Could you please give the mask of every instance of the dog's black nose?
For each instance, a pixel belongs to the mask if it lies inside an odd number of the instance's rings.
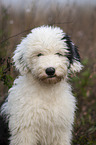
[[[52,67],[50,67],[46,69],[46,74],[49,76],[53,76],[55,72],[55,69]]]

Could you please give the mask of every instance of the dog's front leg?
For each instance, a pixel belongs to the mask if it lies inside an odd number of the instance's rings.
[[[36,145],[37,143],[36,137],[34,131],[33,133],[32,128],[23,128],[22,130],[18,130],[18,132],[14,134],[13,131],[11,136],[10,139],[10,145]]]

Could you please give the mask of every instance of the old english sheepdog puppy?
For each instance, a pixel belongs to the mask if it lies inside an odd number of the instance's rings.
[[[32,30],[30,34],[28,34],[26,38],[24,38],[18,46],[14,53],[13,59],[16,67],[19,71],[21,75],[14,82],[13,87],[9,90],[9,94],[7,99],[5,103],[3,104],[1,113],[6,116],[10,133],[10,145],[67,145],[71,145],[71,140],[72,136],[71,134],[73,121],[74,121],[75,102],[75,99],[71,91],[71,87],[67,81],[68,77],[68,73],[75,72],[79,72],[82,68],[80,61],[80,57],[76,47],[71,41],[69,36],[64,33],[63,30],[57,27],[46,26],[42,26]]]

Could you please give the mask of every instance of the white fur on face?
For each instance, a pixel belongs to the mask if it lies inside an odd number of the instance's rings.
[[[38,79],[48,83],[55,83],[61,80],[62,78],[63,80],[65,76],[66,78],[67,72],[68,60],[65,58],[67,57],[59,56],[56,54],[43,54],[43,55],[39,57],[37,56],[35,56],[31,59],[30,60],[31,64],[30,62],[30,68],[33,76]],[[45,73],[47,72],[45,72],[47,68],[50,68],[48,67],[53,67],[55,69],[55,73],[54,76],[56,77],[49,78],[49,76]]]
[[[58,49],[59,45],[58,48],[56,45],[54,49],[51,49],[53,48],[49,46],[45,46],[42,42],[42,44],[38,46],[39,45],[35,45],[35,48],[33,43],[32,47],[34,48],[30,51],[30,55],[28,50],[28,54],[26,51],[26,56],[28,67],[31,71],[32,74],[35,78],[47,83],[55,83],[59,81],[60,81],[66,77],[67,73],[67,71],[69,63],[68,59],[65,57],[64,57],[66,50],[63,49],[65,48],[60,48]],[[55,69],[55,73],[53,78],[49,78],[45,71],[46,71],[47,67],[48,69],[49,67],[53,67]],[[38,56],[38,54],[41,54],[41,56]],[[59,57],[58,53],[61,54]],[[41,47],[42,45],[42,49]],[[63,45],[62,47],[64,47]]]

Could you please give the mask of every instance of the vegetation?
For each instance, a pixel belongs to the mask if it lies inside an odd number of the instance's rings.
[[[88,59],[84,59],[83,62],[82,62],[85,67],[81,73],[80,73],[79,77],[73,76],[71,80],[74,86],[74,90],[75,94],[74,94],[76,97],[78,101],[77,106],[76,118],[75,123],[74,130],[75,134],[73,133],[74,134],[73,145],[77,144],[80,145],[95,145],[96,143],[96,107],[95,94],[94,96],[95,91],[93,91],[93,86],[95,86],[96,84],[96,74],[92,74],[91,70],[92,69],[88,68]]]
[[[78,74],[78,77],[74,76],[70,76],[70,80],[74,89],[73,90],[74,95],[77,99],[77,107],[76,116],[73,135],[73,145],[96,145],[96,100],[95,102],[96,94],[96,41],[95,43],[96,37],[96,7],[95,5],[89,9],[88,5],[85,7],[77,5],[75,1],[74,2],[71,6],[68,2],[67,4],[61,6],[58,4],[53,3],[49,6],[47,5],[43,7],[38,7],[35,2],[30,9],[31,10],[23,10],[18,12],[14,11],[11,7],[7,8],[6,8],[0,3],[0,104],[8,94],[8,90],[12,85],[13,81],[17,74],[17,73],[14,69],[11,58],[13,54],[13,52],[17,44],[19,43],[22,36],[24,37],[30,30],[31,29],[37,26],[49,24],[61,27],[65,32],[71,36],[72,36],[72,40],[79,46],[79,49],[82,61],[84,68],[80,74]],[[14,37],[10,37],[14,35],[16,36]],[[45,9],[46,11],[43,10]],[[11,38],[9,39],[6,38]]]

